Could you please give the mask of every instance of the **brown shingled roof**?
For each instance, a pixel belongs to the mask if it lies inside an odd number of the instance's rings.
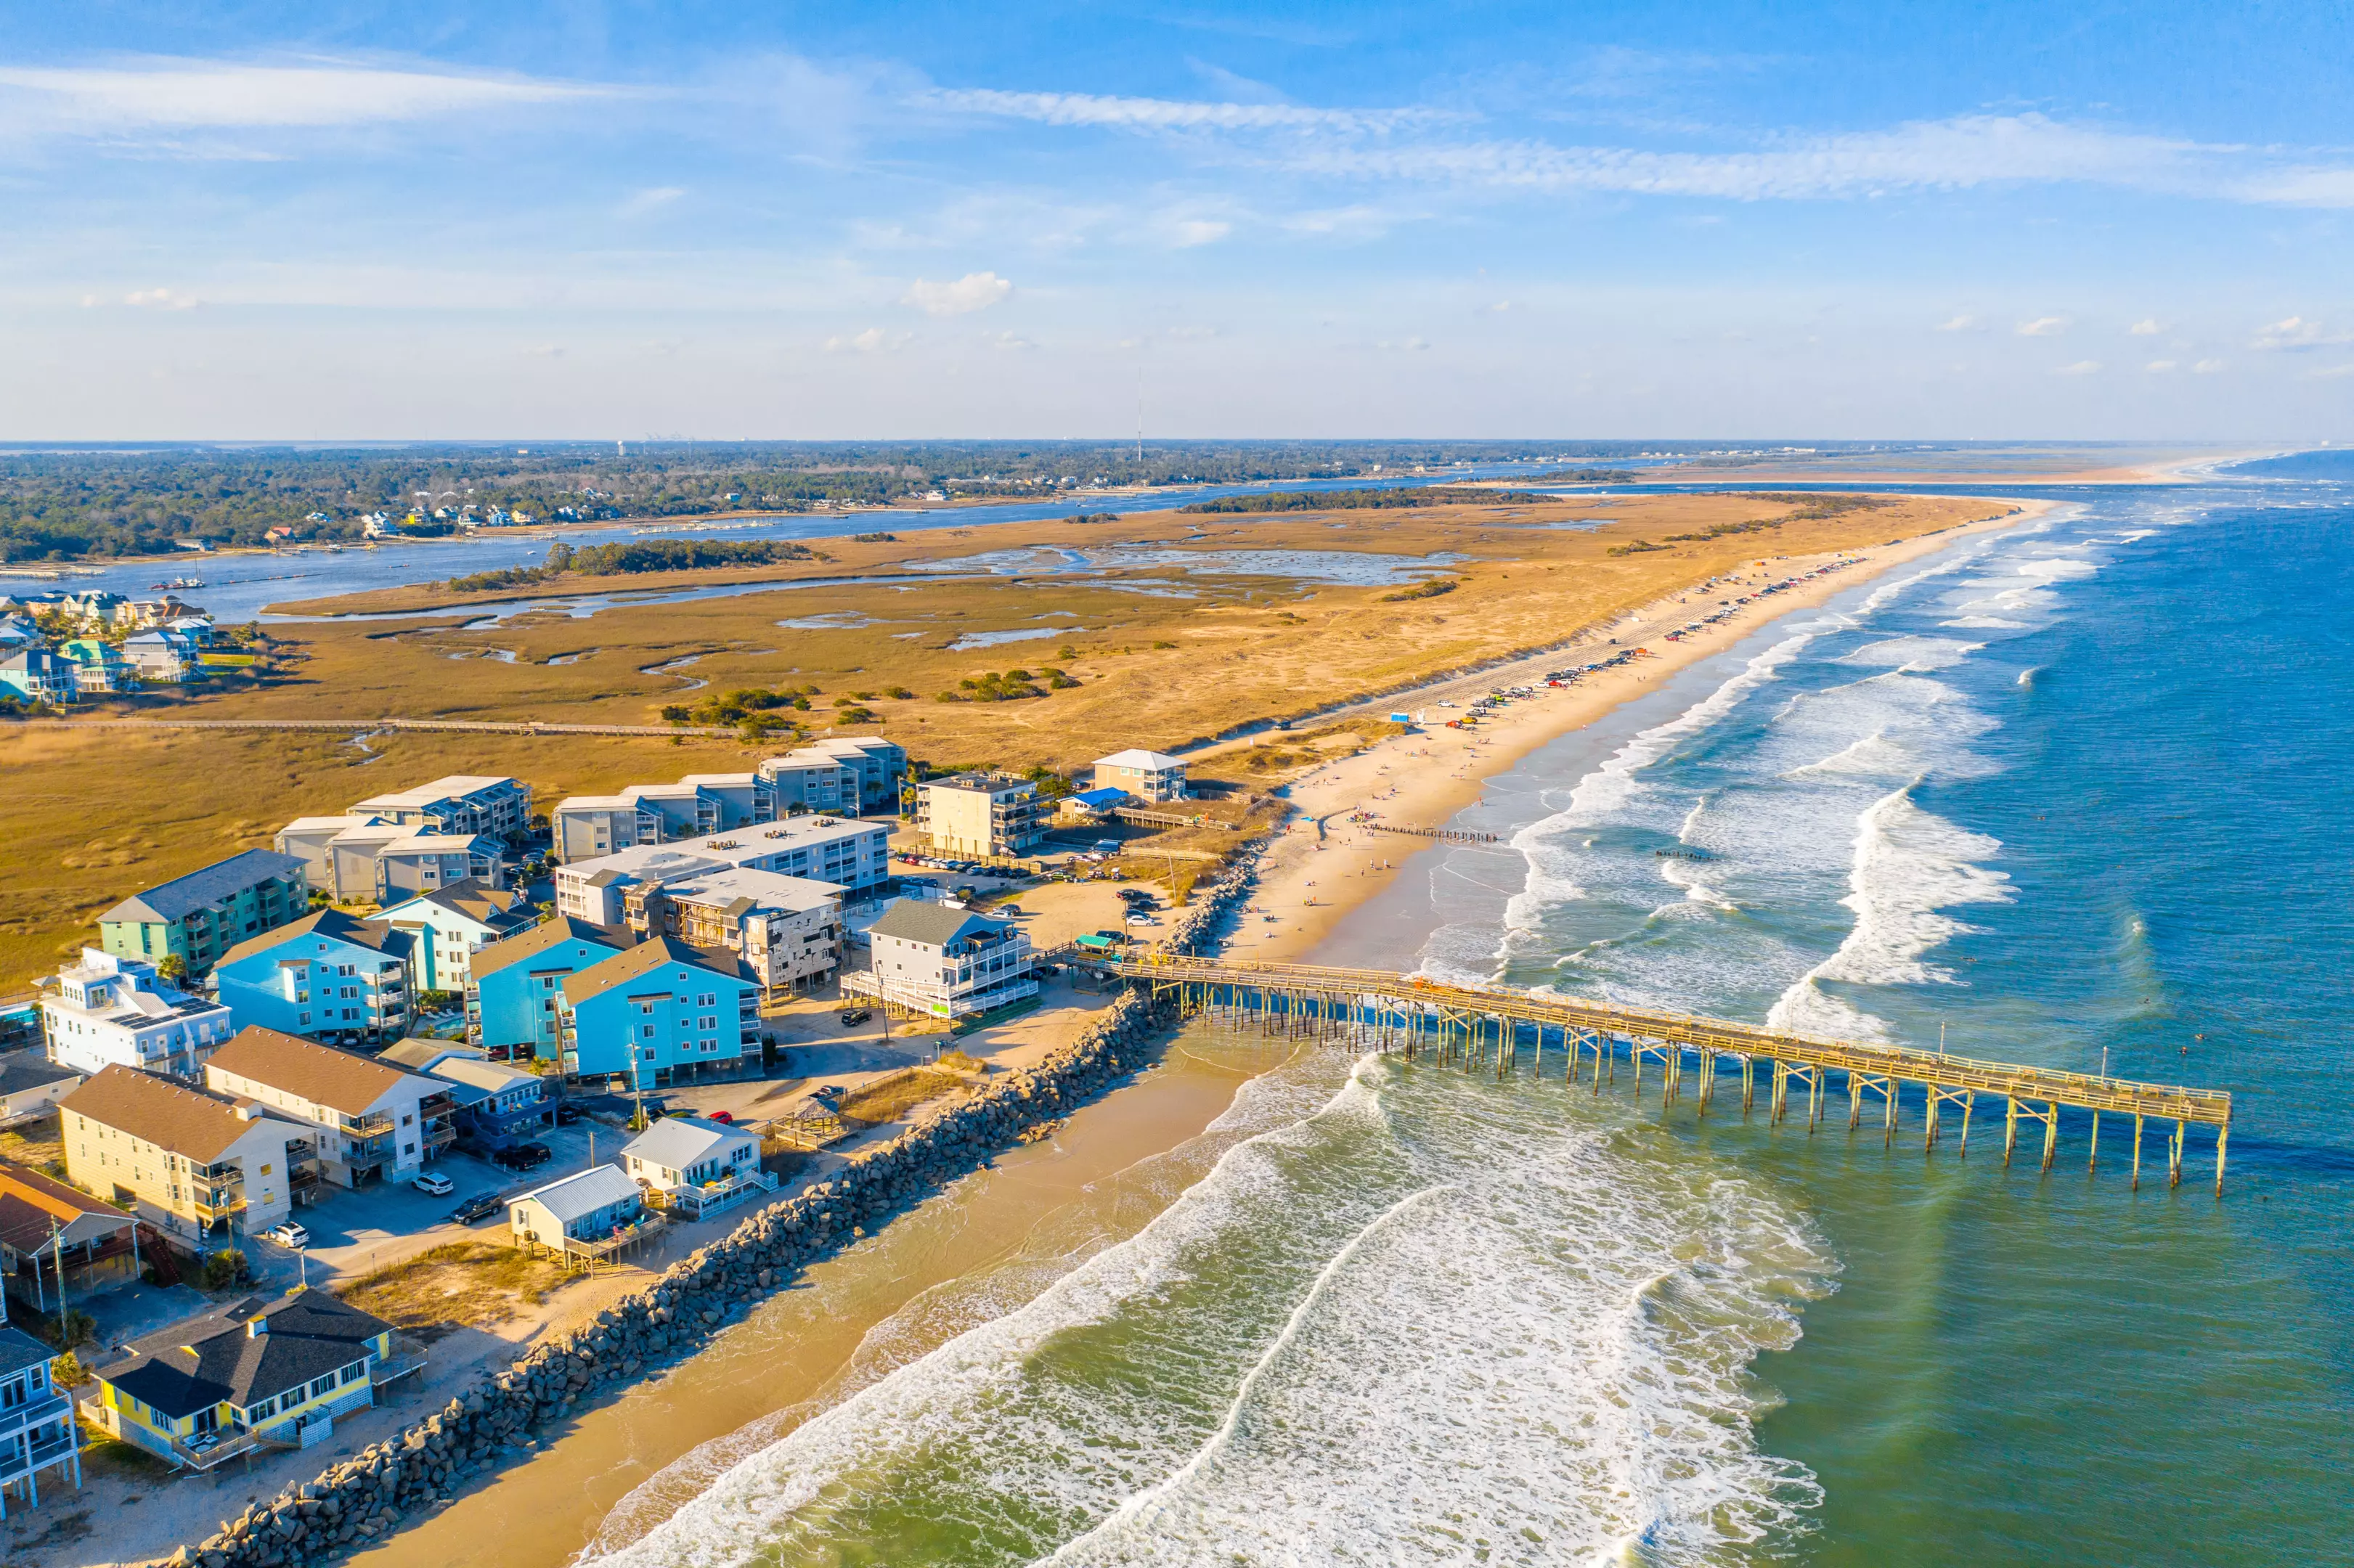
[[[197,1162],[211,1163],[253,1128],[255,1121],[238,1115],[239,1100],[133,1068],[111,1065],[58,1102],[61,1107]],[[293,1131],[295,1123],[281,1121]]]
[[[215,1070],[269,1086],[349,1116],[361,1116],[409,1075],[368,1057],[263,1027],[249,1025],[216,1051],[207,1062],[207,1082]]]

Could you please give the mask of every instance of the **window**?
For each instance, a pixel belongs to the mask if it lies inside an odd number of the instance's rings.
[[[655,1026],[652,1024],[647,1024],[642,1027],[642,1037],[650,1040],[655,1037]]]
[[[339,1374],[340,1382],[346,1385],[362,1380],[366,1374],[366,1363],[363,1361],[343,1368]]]
[[[309,1386],[310,1397],[316,1398],[331,1393],[335,1385],[336,1380],[334,1374],[328,1373],[312,1381]]]
[[[707,1038],[701,1041],[700,1045],[700,1050],[705,1053],[716,1053],[717,1046],[716,1039]]]
[[[0,1385],[0,1409],[13,1409],[26,1404],[29,1398],[25,1378],[19,1377]]]
[[[278,1401],[274,1398],[265,1399],[247,1408],[247,1416],[249,1423],[259,1423],[275,1413]]]

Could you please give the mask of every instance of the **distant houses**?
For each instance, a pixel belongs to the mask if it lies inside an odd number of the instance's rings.
[[[279,831],[273,842],[278,852],[301,858],[308,883],[338,902],[394,902],[472,881],[496,889],[504,880],[504,842],[486,832],[451,833],[362,812],[296,819]]]
[[[232,1010],[240,1024],[260,1025],[286,1033],[365,1042],[397,1039],[407,1033],[414,1001],[408,958],[418,940],[410,932],[329,908],[243,942],[225,954],[213,971],[219,1000]]]
[[[27,702],[59,707],[76,701],[80,694],[80,667],[74,661],[41,646],[19,646],[0,655],[0,691]]]
[[[292,856],[256,848],[132,895],[99,916],[102,948],[119,957],[160,963],[167,957],[178,959],[191,975],[206,972],[236,944],[303,916],[310,899],[302,863]]]
[[[519,779],[502,776],[448,776],[408,789],[369,797],[350,806],[349,814],[373,816],[386,822],[408,826],[445,834],[488,834],[509,843],[522,837],[529,827],[530,790]]]
[[[612,795],[567,797],[548,812],[554,853],[558,862],[573,863],[634,848],[670,843],[748,828],[801,813],[857,813],[896,805],[899,782],[907,769],[905,748],[876,737],[833,738],[763,762],[751,773],[689,775],[673,784],[634,785]]]

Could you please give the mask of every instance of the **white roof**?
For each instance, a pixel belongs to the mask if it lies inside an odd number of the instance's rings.
[[[721,906],[741,899],[757,909],[800,913],[839,906],[845,890],[838,884],[742,867],[720,866],[708,871],[665,879],[662,884],[665,895],[674,900]]]
[[[1140,748],[1130,748],[1096,760],[1094,767],[1136,769],[1155,772],[1186,767],[1184,759]]]
[[[373,796],[359,803],[362,809],[373,807],[421,807],[447,799],[465,796],[499,786],[518,783],[514,779],[504,776],[448,776],[408,789]]]
[[[575,811],[598,810],[634,810],[634,802],[629,798],[619,795],[582,796],[567,798],[556,806],[552,814],[560,814]]]
[[[516,1086],[519,1081],[536,1081],[535,1075],[504,1063],[495,1063],[461,1054],[454,1054],[436,1059],[423,1069],[429,1075],[492,1094],[502,1093]]]
[[[559,874],[570,880],[608,872],[641,880],[662,880],[722,866],[744,865],[775,854],[844,839],[887,838],[888,831],[883,824],[829,815],[795,817],[770,823],[760,823],[669,843],[639,845],[561,868]]]
[[[757,785],[760,777],[756,770],[744,772],[690,774],[681,779],[682,784],[696,786],[708,785],[717,787],[748,787]]]
[[[671,1117],[657,1122],[622,1149],[622,1155],[670,1170],[684,1171],[735,1143],[759,1141],[755,1136],[740,1128],[695,1117]]]
[[[635,1182],[613,1164],[601,1164],[510,1199],[510,1206],[535,1199],[561,1224],[568,1224],[609,1204],[640,1198],[640,1191]]]

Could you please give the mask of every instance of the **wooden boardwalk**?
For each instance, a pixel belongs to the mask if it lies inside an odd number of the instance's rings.
[[[1956,1110],[1960,1152],[1966,1155],[1977,1097],[2004,1100],[2004,1162],[2013,1158],[2021,1121],[2041,1126],[2042,1169],[2056,1160],[2062,1109],[2091,1112],[2094,1162],[2103,1113],[2133,1118],[2132,1178],[2137,1187],[2146,1120],[2171,1121],[2167,1148],[2169,1186],[2181,1181],[2190,1127],[2215,1128],[2215,1184],[2221,1191],[2232,1106],[2229,1093],[1988,1061],[1906,1047],[1816,1039],[1731,1022],[1508,989],[1454,987],[1396,973],[1178,956],[1151,951],[1123,958],[1070,948],[1055,956],[1077,969],[1175,993],[1185,1012],[1228,1010],[1257,1016],[1262,1025],[1288,1033],[1357,1032],[1414,1056],[1427,1052],[1442,1062],[1494,1068],[1500,1079],[1516,1071],[1524,1048],[1541,1075],[1548,1044],[1563,1050],[1565,1081],[1590,1081],[1595,1094],[1627,1062],[1639,1097],[1645,1064],[1653,1062],[1670,1104],[1690,1091],[1705,1117],[1727,1066],[1737,1068],[1744,1112],[1753,1109],[1763,1068],[1772,1123],[1803,1109],[1810,1131],[1820,1124],[1833,1081],[1845,1091],[1850,1128],[1859,1128],[1870,1097],[1878,1095],[1882,1125],[1892,1139],[1907,1090],[1924,1112],[1924,1149],[1935,1149]]]

